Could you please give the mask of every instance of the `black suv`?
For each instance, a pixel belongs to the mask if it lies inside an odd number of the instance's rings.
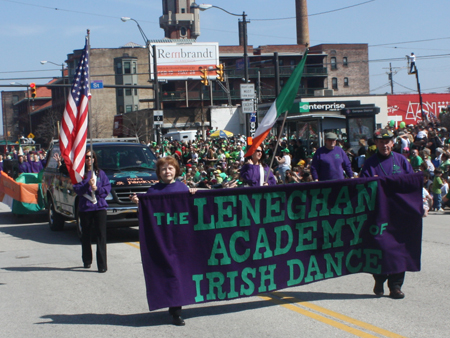
[[[136,138],[131,140],[135,141],[129,143],[130,139],[112,139],[93,140],[93,149],[97,155],[99,168],[106,172],[112,187],[111,192],[106,199],[108,204],[107,215],[107,227],[129,227],[138,225],[137,206],[129,200],[129,195],[135,193],[145,193],[150,186],[158,182],[155,170],[156,166],[156,157],[147,146],[136,142]],[[42,188],[45,199],[49,223],[51,230],[58,231],[63,229],[65,220],[77,220],[77,234],[81,235],[78,213],[78,198],[74,190],[69,176],[58,168],[58,164],[52,156],[56,153],[60,153],[59,143],[55,141],[49,151],[47,165],[44,171],[42,183]]]

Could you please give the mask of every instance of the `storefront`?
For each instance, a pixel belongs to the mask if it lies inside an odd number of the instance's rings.
[[[358,149],[359,139],[369,140],[376,128],[376,121],[375,116],[380,112],[380,108],[372,104],[361,104],[360,100],[344,101],[337,100],[335,101],[295,101],[287,116],[283,132],[288,139],[301,139],[304,145],[309,151],[311,147],[321,147],[324,143],[324,134],[328,132],[333,132],[337,134],[340,139],[349,141],[353,149]],[[258,117],[261,120],[270,106],[270,104],[259,105]],[[276,135],[282,126],[284,115],[277,120],[277,124],[273,131]]]

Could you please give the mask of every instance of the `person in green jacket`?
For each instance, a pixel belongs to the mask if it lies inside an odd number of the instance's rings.
[[[441,192],[441,188],[443,184],[442,177],[442,170],[439,168],[434,171],[435,175],[433,181],[432,187],[433,201],[433,207],[430,211],[444,211],[441,207],[442,199]]]

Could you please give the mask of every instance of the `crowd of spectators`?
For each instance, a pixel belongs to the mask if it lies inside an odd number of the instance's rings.
[[[194,141],[178,141],[166,139],[159,145],[153,142],[148,145],[157,157],[173,156],[179,162],[182,173],[179,179],[183,181],[190,187],[210,189],[214,188],[247,186],[240,174],[241,167],[249,161],[244,157],[247,147],[246,137],[238,134],[228,138],[212,138],[208,136],[204,139],[200,137],[200,130]],[[450,139],[447,129],[433,124],[420,123],[402,128],[385,127],[393,132],[395,136],[395,145],[393,151],[400,153],[408,159],[415,171],[423,171],[425,179],[425,188],[433,198],[432,209],[442,210],[444,205],[449,199],[445,197],[448,192],[448,179],[450,172]],[[262,149],[265,153],[265,164],[270,166],[277,184],[285,184],[308,182],[313,181],[311,170],[311,163],[318,146],[317,141],[312,141],[308,144],[304,144],[302,140],[284,136],[279,139],[275,136],[270,136],[262,143]],[[346,134],[340,134],[335,146],[341,147],[349,158],[353,171],[357,177],[366,159],[375,153],[376,149],[372,139],[361,139],[357,147],[352,147],[346,138]],[[18,147],[12,147],[9,152],[0,156],[0,166],[3,166],[3,159],[18,159],[20,173],[36,173],[46,166],[46,151],[32,151],[19,154]]]

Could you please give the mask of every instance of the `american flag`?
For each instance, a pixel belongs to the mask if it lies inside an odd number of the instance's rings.
[[[63,157],[71,178],[73,184],[80,182],[83,178],[85,170],[85,155],[87,138],[88,116],[88,103],[91,96],[89,88],[89,66],[88,43],[88,38],[86,38],[86,43],[78,64],[76,72],[63,116],[59,139],[60,143],[61,156]]]

